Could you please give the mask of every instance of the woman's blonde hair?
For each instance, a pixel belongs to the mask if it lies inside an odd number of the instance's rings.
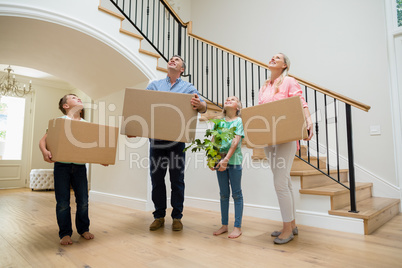
[[[236,98],[237,102],[238,109],[236,115],[240,117],[241,115],[242,104],[238,97],[234,96],[232,96]],[[223,111],[222,109],[223,116],[226,116],[226,111],[224,106],[224,102],[223,104],[223,109],[222,107]]]
[[[284,59],[284,63],[286,64],[286,68],[284,69],[283,70],[278,81],[274,86],[275,90],[275,95],[279,90],[279,86],[282,84],[285,77],[289,75],[288,74],[290,67],[290,59],[283,53],[277,53],[282,55]],[[270,82],[270,78],[266,80],[265,85],[265,86]]]

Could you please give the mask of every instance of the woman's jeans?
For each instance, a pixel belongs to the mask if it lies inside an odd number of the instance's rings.
[[[88,215],[88,184],[86,170],[86,165],[71,164],[73,163],[68,164],[57,162],[54,165],[54,183],[56,202],[56,211],[57,221],[59,228],[59,237],[62,238],[67,235],[71,236],[73,232],[72,229],[71,215],[70,200],[70,184],[73,189],[75,194],[75,200],[77,205],[75,221],[76,227],[79,234],[89,231],[89,225],[90,223]]]
[[[229,204],[230,192],[230,185],[232,189],[232,196],[234,200],[235,214],[235,220],[234,227],[241,228],[243,209],[243,199],[241,187],[242,165],[228,165],[226,171],[217,171],[217,174],[220,191],[221,220],[222,225],[228,225]]]

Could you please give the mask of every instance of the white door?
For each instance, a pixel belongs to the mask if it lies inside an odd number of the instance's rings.
[[[30,148],[31,133],[31,113],[30,108],[32,99],[32,95],[30,94],[22,98],[18,97],[9,97],[1,96],[0,99],[0,189],[9,188],[18,188],[25,187],[29,179]]]

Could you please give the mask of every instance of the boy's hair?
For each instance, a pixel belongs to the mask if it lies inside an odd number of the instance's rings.
[[[67,113],[65,109],[64,109],[63,105],[67,103],[67,97],[70,96],[76,96],[77,98],[77,95],[73,94],[67,94],[61,98],[59,102],[59,108],[65,116]]]
[[[240,117],[241,117],[241,114],[242,104],[238,97],[235,96],[233,97],[236,97],[237,101],[237,105],[239,109],[238,111],[237,109],[236,115]],[[226,111],[224,107],[224,103],[223,105],[223,115],[226,116]]]

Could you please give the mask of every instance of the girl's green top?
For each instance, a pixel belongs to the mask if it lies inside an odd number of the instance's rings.
[[[244,132],[243,128],[242,119],[239,117],[234,120],[228,122],[225,117],[225,119],[219,123],[219,127],[227,128],[229,129],[233,127],[236,127],[235,134],[241,136],[241,139],[229,161],[229,164],[234,165],[241,165],[242,163],[243,158],[241,150],[242,139],[244,138]],[[223,141],[220,150],[221,153],[227,153],[229,150],[231,146],[232,142],[232,140],[227,140],[229,141]]]

